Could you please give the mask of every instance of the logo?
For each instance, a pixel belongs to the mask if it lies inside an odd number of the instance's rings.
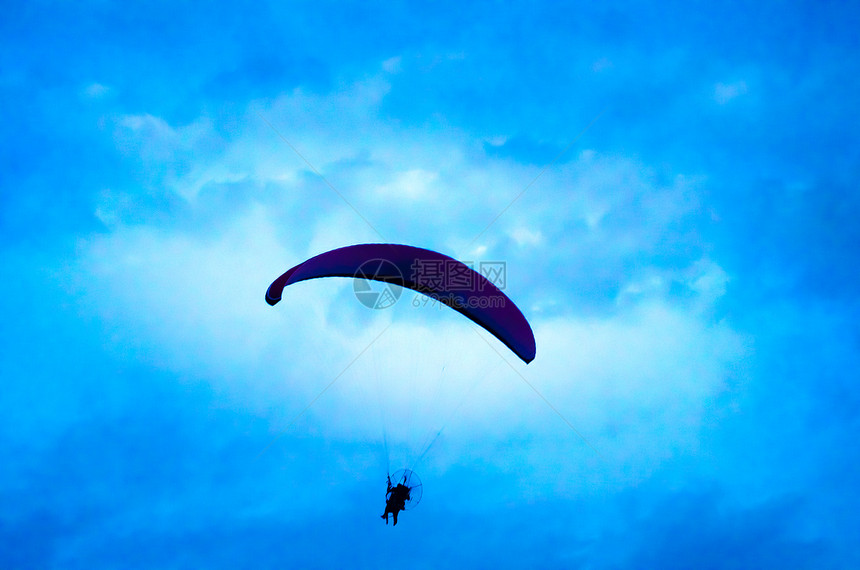
[[[506,262],[502,261],[488,261],[479,263],[479,273],[486,278],[500,290],[505,290],[507,282]]]
[[[386,259],[373,259],[365,262],[360,266],[354,275],[353,287],[355,296],[360,303],[371,309],[384,309],[393,306],[398,300],[402,292],[400,287],[391,283],[390,281],[403,281],[402,273],[396,265]]]

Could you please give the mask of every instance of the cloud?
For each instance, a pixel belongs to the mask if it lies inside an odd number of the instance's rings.
[[[111,93],[111,88],[107,86],[103,85],[99,83],[92,83],[83,88],[83,94],[87,97],[93,99],[100,99]]]
[[[245,408],[255,410],[283,429],[332,379],[338,382],[302,419],[300,426],[316,425],[321,434],[340,441],[380,441],[387,425],[390,451],[402,457],[418,456],[437,430],[444,428],[450,450],[427,462],[435,469],[447,470],[465,448],[470,448],[474,456],[491,452],[495,444],[523,433],[552,440],[571,450],[573,463],[561,461],[570,472],[594,471],[597,456],[548,409],[498,357],[516,360],[493,338],[488,346],[461,316],[445,308],[421,305],[422,298],[407,290],[394,310],[369,311],[354,300],[349,279],[297,284],[274,309],[261,301],[265,286],[280,272],[309,254],[296,249],[301,244],[278,240],[279,227],[263,207],[255,207],[223,229],[217,239],[145,228],[126,228],[86,244],[76,274],[82,276],[75,285],[87,310],[96,313],[111,332],[113,351],[137,351],[168,369],[202,378]],[[705,407],[723,391],[724,377],[745,357],[745,340],[726,325],[713,325],[701,312],[655,300],[631,304],[611,318],[589,319],[531,315],[537,338],[539,358],[527,368],[515,365],[606,459],[616,485],[635,484],[672,456],[695,452]],[[538,451],[513,443],[510,452],[528,457]],[[391,326],[368,352],[362,353],[386,326]],[[336,223],[320,225],[318,236],[326,235],[327,227],[344,227]],[[529,476],[549,477],[542,467]]]
[[[402,58],[401,56],[397,56],[388,59],[383,62],[382,66],[383,70],[387,72],[392,74],[397,73],[401,70]]]
[[[379,194],[381,199],[398,202],[406,200],[419,200],[426,201],[436,192],[433,192],[435,184],[438,178],[438,174],[434,172],[421,169],[412,169],[397,175],[395,179],[391,182],[377,187],[376,190]]]
[[[741,80],[736,82],[727,84],[721,82],[716,84],[714,88],[714,99],[719,105],[724,105],[737,98],[747,93],[748,90],[746,82]]]
[[[532,231],[523,227],[515,228],[511,234],[511,235],[518,245],[523,246],[534,246],[540,244],[542,240],[542,236],[540,230]]]
[[[592,64],[592,69],[595,73],[599,73],[604,71],[613,67],[613,62],[606,57],[601,57]]]
[[[303,417],[337,440],[379,439],[384,414],[404,432],[391,434],[393,446],[429,437],[457,411],[445,433],[456,449],[477,433],[497,442],[522,431],[558,439],[578,457],[594,453],[555,418],[546,419],[547,409],[459,316],[410,306],[409,291],[394,312],[368,312],[355,302],[347,279],[299,285],[274,309],[261,302],[266,285],[289,266],[322,251],[347,244],[386,239],[457,252],[498,212],[504,213],[470,249],[495,259],[508,256],[514,297],[528,311],[538,336],[538,361],[523,372],[618,466],[613,475],[626,484],[642,479],[668,457],[695,450],[704,407],[719,394],[726,370],[745,356],[745,341],[726,324],[714,324],[707,309],[724,294],[727,273],[703,255],[696,237],[677,231],[698,220],[697,177],[664,178],[637,161],[588,151],[544,178],[507,212],[502,212],[538,172],[530,165],[484,157],[479,144],[460,133],[392,128],[376,115],[389,87],[382,79],[370,78],[327,96],[294,91],[266,105],[252,104],[244,127],[223,139],[207,118],[178,129],[151,115],[128,117],[121,122],[136,149],[164,145],[160,155],[143,153],[146,160],[170,162],[166,148],[189,153],[181,175],[165,170],[161,174],[189,221],[183,224],[129,223],[124,199],[106,191],[97,211],[112,230],[81,242],[73,285],[82,305],[111,329],[111,351],[140,353],[170,370],[205,378],[236,401],[284,427],[327,383],[349,368],[331,391]],[[614,286],[604,294],[613,308],[596,314],[576,309],[609,282]],[[692,300],[674,306],[673,282],[685,288]],[[389,323],[391,327],[373,350],[348,366]],[[258,111],[327,181],[320,177],[257,115]],[[439,380],[442,367],[468,382],[449,384]],[[353,410],[371,408],[384,411],[357,417]],[[361,378],[375,377],[370,393]],[[222,212],[215,219],[201,214],[212,209]],[[450,456],[437,464],[440,469],[450,468]],[[436,408],[414,405],[432,399]]]

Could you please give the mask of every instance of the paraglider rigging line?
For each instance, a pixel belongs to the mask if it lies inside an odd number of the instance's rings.
[[[259,453],[255,459],[259,458],[297,422],[330,388],[334,385],[367,350],[371,348],[382,335],[387,331],[391,324],[390,322],[362,351],[358,353],[336,377],[315,397],[305,407],[302,411],[297,414],[284,430],[283,430]]]
[[[496,367],[486,370],[478,382],[474,383],[463,396],[459,403],[451,413],[441,427],[429,442],[421,454],[412,464],[410,470],[414,471],[428,453],[439,438],[444,430],[469,398],[467,397],[480,385],[481,385]]]
[[[390,473],[390,454],[388,440],[387,430],[384,417],[381,411],[382,409],[381,397],[380,395],[382,390],[379,372],[380,368],[377,356],[377,349],[370,350],[373,361],[373,366],[376,388],[375,392],[377,400],[377,409],[380,410],[380,420],[383,436],[384,451],[386,463],[386,473]]]
[[[511,365],[509,361],[503,357],[501,353],[491,344],[473,327],[475,334],[481,338],[523,381],[527,385],[528,385],[561,420],[589,447],[603,459],[605,458],[585,437],[582,433],[577,430],[573,425],[546,397],[530,382],[515,368]]]

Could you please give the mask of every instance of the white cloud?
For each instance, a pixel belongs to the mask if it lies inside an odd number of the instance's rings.
[[[378,233],[381,229],[368,220],[370,224],[366,223],[349,207],[338,207],[335,211],[320,215],[317,220],[310,223],[314,229],[310,240],[305,251],[307,257],[347,245],[362,243],[378,242],[382,239]]]
[[[108,227],[112,227],[120,223],[124,214],[133,208],[133,198],[127,194],[114,191],[110,189],[103,189],[99,195],[94,213],[99,220]]]
[[[110,93],[111,91],[110,87],[104,85],[99,83],[93,83],[86,86],[83,90],[83,95],[91,99],[99,99],[104,97]]]
[[[445,427],[450,452],[468,446],[478,455],[489,452],[496,443],[527,432],[531,441],[553,442],[593,469],[598,457],[559,420],[496,355],[499,351],[567,417],[601,453],[617,482],[635,482],[657,468],[664,459],[695,449],[703,410],[720,391],[727,368],[744,357],[743,341],[725,325],[708,325],[700,316],[658,301],[632,307],[611,318],[600,320],[531,317],[538,342],[538,358],[527,368],[484,332],[492,348],[474,332],[472,324],[448,308],[412,307],[415,294],[406,290],[396,308],[378,312],[365,309],[352,296],[350,280],[336,279],[295,285],[274,309],[263,302],[263,290],[277,274],[308,255],[278,241],[276,225],[263,208],[255,208],[211,240],[139,228],[124,228],[84,245],[80,270],[88,275],[83,302],[113,329],[115,351],[139,350],[150,360],[186,374],[203,377],[240,406],[269,416],[276,430],[287,428],[292,417],[358,356],[387,324],[391,326],[372,349],[357,359],[295,429],[307,429],[339,439],[380,441],[386,424],[392,453],[405,458],[416,455],[438,428]],[[455,458],[444,452],[427,463],[434,469],[447,469]],[[720,271],[705,265],[695,283],[713,281]],[[343,244],[314,242],[320,249]],[[529,446],[511,453],[533,454]]]
[[[534,246],[540,244],[543,238],[541,233],[538,229],[533,231],[523,227],[518,227],[511,232],[511,236],[519,246]]]
[[[287,245],[277,240],[277,231],[260,207],[223,228],[216,239],[138,226],[119,226],[111,234],[96,236],[81,244],[78,272],[84,280],[76,284],[83,303],[113,329],[113,336],[120,351],[145,345],[155,359],[180,369],[227,372],[228,376],[245,366],[251,366],[267,353],[274,334],[272,318],[264,312],[268,306],[262,301],[266,285],[276,276],[271,272],[286,268],[285,263],[299,256],[288,252]]]
[[[729,276],[719,265],[708,259],[703,259],[696,263],[691,276],[689,285],[692,290],[699,294],[700,298],[710,303],[721,297],[725,294],[727,285],[730,280]]]
[[[636,307],[611,319],[591,320],[554,319],[537,323],[538,357],[526,372],[556,407],[571,420],[603,457],[591,457],[590,467],[613,471],[613,477],[620,483],[635,482],[650,473],[669,457],[694,452],[699,446],[698,435],[705,410],[724,388],[724,381],[730,371],[738,369],[746,356],[748,341],[724,324],[714,325],[699,317],[665,303],[658,302]],[[564,426],[556,422],[556,427],[564,432]]]
[[[741,80],[733,83],[717,83],[714,88],[714,99],[718,104],[723,105],[747,93],[748,89],[745,81]]]
[[[402,57],[396,56],[383,61],[382,66],[383,70],[388,73],[393,74],[398,73],[401,69]]]
[[[592,65],[592,70],[596,73],[598,73],[606,70],[612,68],[613,63],[610,59],[606,57],[602,57],[594,62]]]
[[[425,200],[431,197],[435,192],[435,182],[439,179],[438,173],[418,168],[395,174],[395,180],[376,187],[376,191],[380,199],[397,201],[406,200]]]
[[[331,190],[253,110],[229,141],[219,139],[206,119],[178,129],[151,115],[127,117],[120,124],[150,161],[170,161],[172,149],[192,150],[185,173],[164,179],[193,207],[206,206],[201,187],[248,179],[267,191],[245,208],[223,213],[219,227],[200,232],[123,224],[122,198],[106,190],[97,212],[114,230],[82,244],[79,271],[82,302],[112,328],[115,351],[137,350],[166,367],[204,377],[241,406],[266,415],[278,430],[348,365],[388,323],[393,323],[375,348],[359,358],[302,421],[317,432],[345,439],[379,439],[380,409],[403,431],[391,434],[391,446],[398,446],[447,422],[447,445],[430,464],[447,470],[468,445],[479,455],[518,434],[528,434],[528,441],[510,451],[529,458],[547,445],[556,446],[575,473],[601,460],[560,422],[459,314],[410,306],[414,294],[408,291],[394,311],[368,311],[353,300],[350,280],[336,279],[295,285],[274,309],[263,302],[265,288],[280,272],[311,255],[343,245],[380,239],[338,194],[355,207],[387,240],[426,246],[467,257],[500,256],[504,236],[538,254],[521,261],[526,272],[551,257],[555,264],[577,264],[586,255],[611,261],[659,248],[667,227],[696,209],[697,178],[676,177],[659,184],[650,169],[634,160],[586,151],[570,164],[546,174],[498,220],[492,221],[535,176],[535,167],[485,158],[478,151],[481,144],[457,132],[400,131],[377,118],[377,110],[389,87],[384,81],[372,79],[327,96],[295,91],[266,106],[254,106],[337,190]],[[726,367],[744,356],[743,341],[725,325],[710,326],[699,307],[671,306],[665,299],[668,279],[683,279],[706,306],[723,293],[727,277],[717,264],[706,260],[674,273],[647,268],[626,278],[631,301],[601,321],[557,316],[563,312],[530,313],[538,340],[538,359],[530,366],[515,365],[610,461],[595,471],[632,483],[674,454],[695,449],[703,407],[719,392]],[[559,248],[574,226],[584,238]],[[493,339],[490,344],[512,361],[516,360]],[[493,221],[479,244],[471,241]]]
[[[683,268],[651,268],[637,277],[628,281],[622,288],[616,302],[620,305],[638,304],[649,300],[665,298],[671,294],[671,286],[679,284],[695,295],[685,303],[690,311],[706,311],[711,308],[717,300],[725,294],[730,277],[720,266],[708,258],[702,258]]]
[[[147,114],[140,115],[125,115],[119,118],[117,125],[117,141],[152,159],[165,161],[171,159],[174,153],[178,151],[188,151],[204,137],[209,136],[213,132],[210,119],[204,117],[188,125],[180,127],[174,127],[168,124],[164,119]]]

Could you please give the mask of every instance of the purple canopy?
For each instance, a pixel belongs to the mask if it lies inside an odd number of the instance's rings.
[[[502,291],[486,278],[466,265],[450,257],[434,251],[399,244],[361,244],[336,249],[316,256],[288,270],[271,284],[266,293],[266,300],[271,306],[280,301],[284,287],[297,282],[322,277],[354,277],[395,284],[419,292],[453,308],[487,330],[507,346],[527,364],[534,359],[536,351],[535,338],[528,322],[518,308]]]

